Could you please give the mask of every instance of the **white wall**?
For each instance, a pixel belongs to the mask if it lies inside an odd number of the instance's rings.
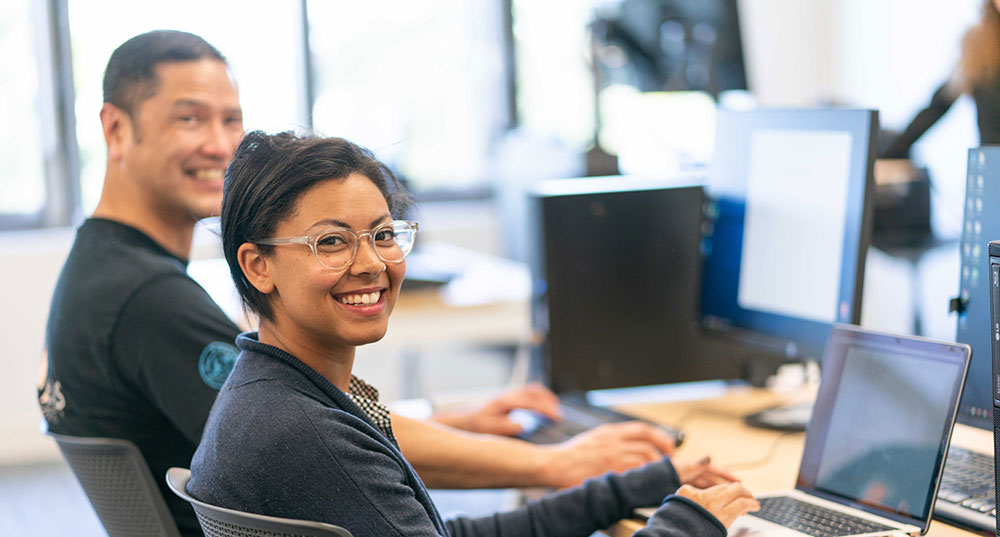
[[[3,306],[0,310],[0,338],[6,349],[0,358],[0,464],[52,459],[59,456],[53,442],[38,431],[42,418],[36,399],[36,387],[44,342],[44,332],[49,303],[56,280],[73,238],[73,231],[66,229],[25,232],[0,233],[0,281],[4,282]]]
[[[738,0],[748,85],[761,106],[809,106],[826,99],[832,82],[834,53],[828,14],[832,0]]]

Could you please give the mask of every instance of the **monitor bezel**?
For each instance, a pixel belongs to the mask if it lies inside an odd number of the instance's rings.
[[[745,198],[745,180],[740,184],[731,177],[744,176],[749,156],[750,133],[758,129],[779,129],[847,132],[852,136],[846,213],[844,217],[845,239],[842,255],[838,299],[840,306],[833,322],[827,323],[741,308],[733,295],[729,305],[735,315],[718,315],[713,311],[706,311],[706,292],[712,284],[709,277],[714,256],[724,256],[727,263],[739,263],[740,252],[719,252],[713,246],[706,252],[702,294],[699,311],[700,329],[707,334],[732,340],[744,347],[749,359],[766,357],[772,360],[783,361],[820,360],[832,323],[860,324],[865,262],[872,236],[874,177],[874,164],[877,154],[878,113],[875,109],[761,109],[744,111],[723,109],[719,111],[715,155],[707,188],[709,195],[719,201]]]

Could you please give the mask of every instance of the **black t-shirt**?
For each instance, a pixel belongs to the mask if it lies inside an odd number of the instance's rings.
[[[183,534],[202,535],[191,507],[167,489],[164,475],[170,466],[189,467],[217,391],[230,372],[238,353],[233,343],[239,330],[198,283],[186,275],[186,260],[176,258],[139,230],[110,220],[91,218],[81,226],[54,292],[47,328],[48,378],[38,397],[50,431],[70,435],[123,438],[133,441],[141,450]]]

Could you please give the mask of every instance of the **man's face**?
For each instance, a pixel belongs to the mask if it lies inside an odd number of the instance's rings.
[[[224,173],[243,134],[242,113],[236,88],[224,63],[218,60],[205,59],[195,61],[162,63],[155,68],[159,81],[155,94],[138,103],[127,126],[132,132],[123,133],[119,164],[131,188],[135,189],[144,206],[166,221],[192,221],[220,214]]]

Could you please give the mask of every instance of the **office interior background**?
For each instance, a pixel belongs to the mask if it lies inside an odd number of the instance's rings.
[[[595,17],[612,16],[622,3],[615,0],[365,1],[179,1],[150,5],[119,0],[8,0],[0,4],[0,188],[0,278],[5,284],[0,333],[6,348],[0,361],[0,467],[59,460],[54,443],[40,433],[35,391],[49,300],[76,226],[97,204],[106,154],[98,117],[103,67],[113,49],[130,36],[158,27],[198,32],[227,56],[239,85],[247,129],[311,129],[367,145],[399,172],[419,198],[420,241],[522,262],[528,257],[522,230],[523,195],[536,181],[580,176],[599,122],[601,147],[617,155],[621,173],[665,177],[704,169],[711,157],[716,107],[797,107],[842,106],[878,109],[883,128],[901,130],[954,68],[962,33],[978,19],[980,0],[957,0],[946,5],[930,0],[740,0],[736,2],[748,90],[724,92],[717,100],[703,93],[641,91],[626,80],[604,79],[595,92],[592,60],[614,67],[629,61],[626,50],[606,44],[593,45],[590,33]],[[932,176],[932,227],[942,246],[924,253],[919,265],[872,249],[866,274],[863,324],[909,333],[918,317],[923,335],[953,340],[956,325],[946,306],[958,288],[958,255],[967,149],[978,145],[973,102],[966,96],[916,144],[911,157]],[[422,395],[402,385],[400,368],[415,367],[397,352],[376,353],[358,368],[390,397]],[[209,261],[221,255],[217,239],[206,225],[198,232],[193,259]],[[423,347],[446,349],[454,343],[455,333],[426,334]],[[456,388],[489,381],[473,378],[456,380]],[[462,348],[451,363],[461,368]]]

